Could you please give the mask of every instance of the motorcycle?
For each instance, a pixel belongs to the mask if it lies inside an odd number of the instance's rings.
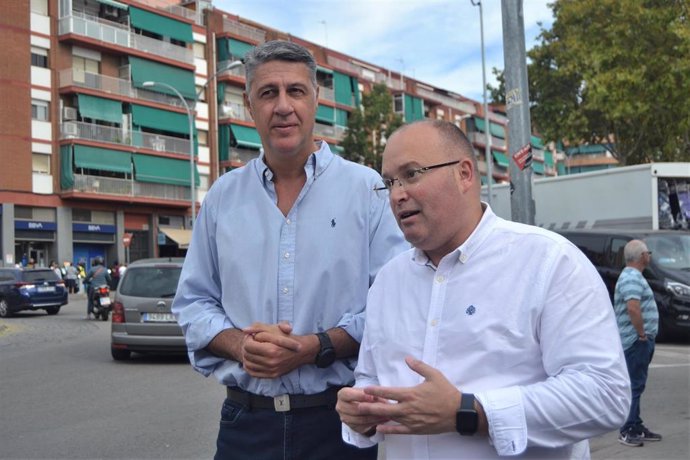
[[[93,288],[92,300],[93,312],[96,319],[100,317],[102,321],[107,321],[110,313],[112,309],[110,295],[109,297],[110,290],[107,284]]]

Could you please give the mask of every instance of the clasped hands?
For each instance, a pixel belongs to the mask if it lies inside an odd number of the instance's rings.
[[[304,336],[292,335],[292,326],[286,322],[275,324],[257,323],[241,330],[244,334],[241,344],[241,361],[248,374],[256,378],[276,378],[290,372],[294,369],[310,362],[307,356],[311,345],[319,339],[315,336]],[[315,351],[311,360],[317,355]]]
[[[371,436],[375,427],[377,433],[388,434],[435,434],[455,431],[455,416],[461,400],[461,393],[446,378],[440,371],[412,357],[407,357],[405,361],[409,368],[426,379],[421,384],[411,387],[392,387],[374,386],[358,388],[344,388],[339,391],[336,409],[340,415],[341,421],[357,432]]]

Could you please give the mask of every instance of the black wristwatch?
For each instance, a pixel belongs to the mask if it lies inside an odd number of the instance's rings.
[[[475,398],[473,394],[469,393],[462,393],[461,405],[456,414],[456,430],[460,435],[467,436],[474,435],[478,430],[479,421],[478,418],[478,412],[475,410],[474,405]]]
[[[315,363],[318,368],[324,368],[328,367],[333,364],[336,358],[335,350],[329,336],[326,332],[316,333],[320,343],[320,349],[315,358]]]

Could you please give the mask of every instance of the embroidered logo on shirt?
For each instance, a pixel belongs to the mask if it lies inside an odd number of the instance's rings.
[[[474,305],[470,305],[466,310],[466,314],[470,316],[476,313],[476,309]]]
[[[335,227],[336,226],[336,222],[335,219],[331,219],[331,227]]]

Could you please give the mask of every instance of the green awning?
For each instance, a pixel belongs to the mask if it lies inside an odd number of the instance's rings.
[[[60,182],[61,190],[71,190],[74,185],[74,177],[72,163],[72,145],[64,145],[60,147]]]
[[[532,135],[531,138],[531,144],[532,146],[537,148],[542,149],[544,148],[543,144],[542,139],[536,136]]]
[[[235,125],[231,125],[233,135],[239,146],[244,147],[255,149],[260,149],[262,145],[260,137],[256,129],[239,125]]]
[[[114,7],[119,9],[126,10],[128,9],[128,5],[118,2],[114,0],[96,0],[100,3]]]
[[[240,41],[233,38],[229,38],[228,43],[229,51],[232,56],[237,59],[243,59],[248,52],[252,50],[256,46],[251,44]]]
[[[545,151],[544,152],[544,163],[547,165],[552,166],[554,165],[553,152],[547,150]]]
[[[332,152],[338,155],[342,156],[344,152],[345,151],[343,147],[339,145],[331,145],[330,147]]]
[[[131,162],[131,154],[127,152],[92,147],[80,145],[74,145],[74,164],[76,168],[123,173],[131,173],[132,169]]]
[[[334,108],[329,106],[319,104],[317,109],[316,116],[315,115],[316,120],[332,124],[334,123],[335,113]]]
[[[544,174],[544,164],[540,162],[534,161],[533,160],[532,165],[533,171],[539,174]]]
[[[506,135],[505,134],[505,127],[502,125],[496,123],[490,122],[490,129],[492,136],[499,137],[497,138],[505,139]],[[481,132],[485,132],[485,122],[484,118],[477,117],[473,117],[475,126],[477,130]]]
[[[122,103],[119,101],[91,96],[83,94],[78,94],[79,110],[82,117],[97,120],[121,124],[122,122]]]
[[[181,93],[183,97],[194,100],[196,94],[194,76],[192,71],[179,68],[132,56],[130,56],[129,61],[131,69],[132,80],[135,87],[139,88],[143,88],[143,82],[150,81],[165,83],[175,88]],[[174,91],[161,85],[154,85],[145,89],[176,96]]]
[[[174,185],[185,186],[190,186],[190,163],[189,161],[139,154],[133,154],[136,181]],[[199,181],[198,172],[195,166],[195,184],[198,185]]]
[[[509,160],[507,156],[502,152],[492,150],[492,153],[494,158],[499,165],[503,167],[509,167]]]
[[[414,121],[423,119],[424,117],[422,99],[406,94],[404,96],[404,102],[405,122],[409,123]]]
[[[333,70],[332,69],[328,69],[320,66],[317,66],[317,71],[320,72],[328,74],[333,74]]]
[[[141,29],[163,36],[165,36],[187,43],[193,43],[192,25],[187,23],[163,16],[131,6],[130,9],[130,22],[132,26]]]
[[[344,127],[348,127],[348,115],[349,115],[347,111],[340,109],[336,109],[335,111],[336,115],[336,119],[335,121],[336,125]]]
[[[218,128],[218,155],[220,161],[227,161],[229,158],[230,136],[230,125],[226,124],[221,124]]]
[[[347,106],[353,106],[353,94],[351,80],[350,76],[334,71],[333,74],[333,79],[335,99],[336,102]]]
[[[188,136],[190,132],[188,115],[180,113],[163,110],[135,104],[131,104],[133,124],[143,127],[182,134]]]

